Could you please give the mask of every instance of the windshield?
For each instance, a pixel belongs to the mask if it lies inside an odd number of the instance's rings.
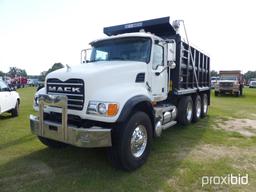
[[[103,61],[117,60],[130,61],[137,61],[144,62],[148,63],[150,59],[151,42],[150,38],[138,37],[129,37],[125,38],[122,38],[106,40],[99,41],[92,44],[92,51],[91,55],[90,62]]]
[[[236,81],[237,79],[237,77],[235,76],[223,76],[219,78],[222,80],[231,80]]]

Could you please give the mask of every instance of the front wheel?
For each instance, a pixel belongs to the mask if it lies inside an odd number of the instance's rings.
[[[113,166],[124,170],[129,171],[137,169],[145,163],[149,155],[150,151],[150,145],[152,138],[152,125],[150,120],[147,114],[139,111],[132,115],[129,120],[119,127],[115,128],[112,133],[112,147],[108,149],[108,156]]]

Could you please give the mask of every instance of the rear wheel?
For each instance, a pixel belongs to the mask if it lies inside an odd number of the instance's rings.
[[[208,109],[208,98],[207,94],[203,94],[201,97],[202,104],[201,105],[201,116],[203,119],[206,115],[207,117]]]
[[[45,145],[51,148],[59,149],[60,148],[64,148],[68,145],[67,144],[60,142],[50,139],[39,136],[38,135],[38,139]]]
[[[11,110],[11,113],[13,117],[17,117],[19,114],[19,100],[17,100],[16,104],[14,109]]]
[[[187,124],[191,123],[193,116],[193,102],[191,97],[189,96],[185,96],[181,98],[178,105],[178,120],[180,124],[185,125],[189,125]]]
[[[112,131],[112,147],[108,149],[108,156],[111,162],[114,167],[128,171],[134,170],[138,168],[145,163],[149,155],[150,151],[150,145],[152,137],[152,127],[151,122],[147,114],[143,112],[137,112],[131,116],[129,120],[119,127]]]
[[[200,119],[202,106],[201,103],[201,98],[198,94],[195,98],[194,102],[193,111],[193,117],[192,121],[195,122],[196,122]]]

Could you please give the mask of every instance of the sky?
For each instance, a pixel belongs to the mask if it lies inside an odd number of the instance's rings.
[[[104,37],[103,31],[103,27],[139,21],[169,16],[171,21],[178,19],[184,19],[189,40],[194,45],[208,54],[211,59],[211,69],[216,71],[223,70],[241,70],[245,73],[249,70],[256,70],[255,52],[256,42],[256,29],[255,20],[256,16],[255,5],[255,1],[251,0],[169,0],[146,1],[130,0],[123,1],[119,0],[21,0],[0,0],[0,70],[8,73],[9,67],[17,67],[26,70],[29,75],[39,75],[40,72],[48,70],[54,63],[59,62],[72,66],[80,64],[80,51],[85,48],[89,48],[89,43],[94,40]]]

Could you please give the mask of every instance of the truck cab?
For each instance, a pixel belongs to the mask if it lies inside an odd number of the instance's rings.
[[[82,51],[81,64],[77,66],[67,67],[48,74],[45,81],[45,87],[39,90],[35,96],[34,109],[39,112],[39,116],[30,115],[30,126],[33,133],[37,135],[41,142],[50,147],[62,147],[68,144],[80,147],[108,147],[108,154],[113,166],[127,170],[133,170],[145,163],[150,151],[150,144],[153,137],[161,136],[162,131],[174,125],[178,122],[185,125],[206,116],[210,102],[210,78],[209,57],[182,41],[180,36],[169,22],[169,17],[103,28],[104,32],[108,37],[90,42],[91,49]]]

